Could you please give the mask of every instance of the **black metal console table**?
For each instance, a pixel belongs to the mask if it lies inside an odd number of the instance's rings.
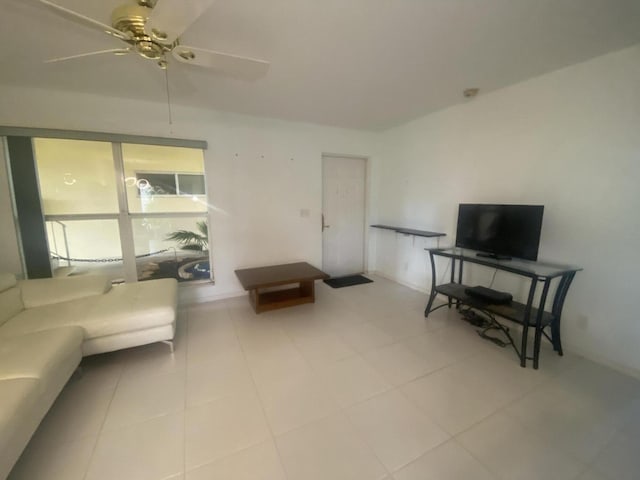
[[[474,251],[457,248],[426,248],[430,256],[432,279],[432,287],[425,313],[425,317],[435,310],[445,306],[451,307],[454,299],[457,307],[463,304],[486,313],[494,320],[496,315],[522,325],[522,336],[520,349],[511,341],[520,359],[521,366],[526,367],[526,360],[533,360],[533,368],[538,369],[541,338],[543,334],[552,344],[554,349],[559,355],[563,355],[560,334],[560,321],[563,305],[570,286],[576,273],[583,268],[573,266],[552,264],[515,259],[506,260],[478,257]],[[530,279],[530,285],[526,304],[514,301],[508,304],[500,305],[490,304],[466,294],[467,285],[463,284],[463,266],[465,262],[481,265],[516,274]],[[450,283],[436,285],[435,256],[445,257],[451,259]],[[551,285],[556,278],[558,282],[550,312],[545,311],[545,306]],[[527,356],[528,333],[530,327],[534,327],[534,349],[533,356]],[[438,293],[448,298],[448,302],[433,308],[433,302]],[[535,294],[538,283],[543,284],[538,307],[533,306]],[[550,330],[550,336],[545,330],[548,326]],[[500,325],[504,332],[508,330]]]

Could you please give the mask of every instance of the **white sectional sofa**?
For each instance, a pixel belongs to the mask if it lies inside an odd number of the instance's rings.
[[[175,333],[177,301],[177,282],[171,278],[114,286],[103,276],[87,276],[19,281],[12,274],[0,274],[0,479],[5,479],[42,419],[84,356],[161,341],[171,344]]]

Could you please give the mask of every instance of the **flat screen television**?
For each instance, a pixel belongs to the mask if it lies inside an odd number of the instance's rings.
[[[485,204],[460,204],[457,223],[456,246],[476,250],[487,256],[504,259],[515,257],[530,260],[537,260],[541,231],[544,206],[538,205],[507,205]]]

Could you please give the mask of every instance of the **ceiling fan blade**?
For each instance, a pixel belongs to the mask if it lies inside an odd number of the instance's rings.
[[[185,31],[213,4],[215,0],[158,0],[152,11],[150,16],[145,26],[146,33],[156,39],[165,43],[173,43]]]
[[[55,63],[60,62],[92,56],[111,53],[111,54],[122,55],[130,53],[132,49],[110,49],[104,50],[91,52],[69,56],[63,57],[59,57],[47,60],[43,63]]]
[[[41,4],[53,12],[67,19],[101,31],[117,38],[124,40],[128,40],[131,36],[108,25],[76,12],[46,0],[36,0]]]
[[[173,56],[180,62],[210,69],[216,72],[229,76],[245,80],[255,80],[265,75],[269,68],[270,64],[266,61],[223,53],[197,48],[179,45],[172,52]]]

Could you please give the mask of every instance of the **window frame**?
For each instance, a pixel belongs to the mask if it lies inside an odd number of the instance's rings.
[[[154,193],[148,194],[154,197],[207,197],[206,181],[206,177],[205,173],[190,172],[164,171],[135,171],[136,181],[136,189],[138,198],[142,197],[141,189],[138,187],[137,182],[139,180],[138,175],[174,175],[176,194],[156,194]],[[201,177],[203,178],[204,193],[200,194],[180,193],[180,185],[179,176],[182,175],[187,175]]]
[[[42,226],[42,232],[38,233],[38,242],[46,247],[47,257],[46,262],[39,258],[32,266],[23,255],[29,278],[34,278],[52,275],[48,242],[46,231],[46,222],[52,221],[77,220],[117,220],[119,226],[125,278],[126,282],[138,282],[132,223],[133,218],[166,218],[187,217],[204,219],[209,223],[209,211],[197,211],[138,213],[130,212],[127,197],[127,190],[124,171],[123,144],[137,144],[200,149],[204,154],[208,147],[207,141],[175,139],[108,133],[0,126],[0,139],[7,153],[5,160],[10,170],[14,163],[26,162],[34,167],[32,172],[26,172],[36,187],[30,192],[28,201],[40,205],[40,210],[29,216],[32,225],[34,220]],[[118,200],[119,211],[115,213],[75,214],[45,214],[38,186],[38,174],[36,169],[35,150],[33,144],[34,138],[48,138],[66,140],[81,140],[111,143]],[[30,148],[11,155],[15,141],[21,138],[27,138]],[[22,239],[34,235],[33,229],[27,230],[20,224],[18,234],[21,250],[25,250]],[[184,172],[184,174],[195,174],[204,176],[205,193],[201,195],[186,194],[181,196],[186,197],[190,196],[207,197],[206,184],[206,163],[204,163],[204,173]],[[179,187],[177,174],[183,172],[170,172],[176,175],[176,195],[166,195],[172,197],[177,196]],[[23,213],[14,200],[14,207],[18,218]],[[193,283],[216,282],[213,277],[207,280],[194,281]],[[211,253],[213,249],[209,248],[209,261],[212,266]],[[36,272],[36,267],[43,271]]]

